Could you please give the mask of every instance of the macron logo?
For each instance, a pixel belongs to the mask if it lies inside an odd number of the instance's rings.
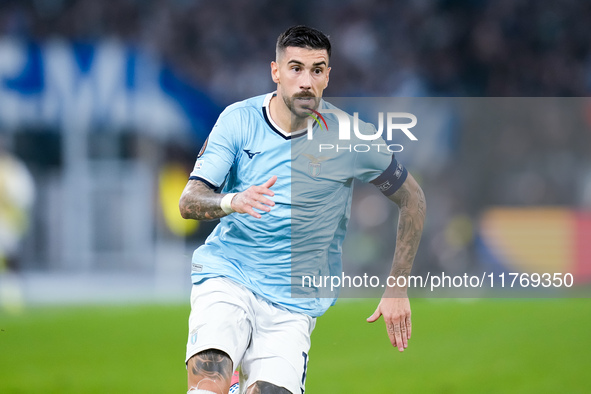
[[[244,149],[244,152],[247,154],[249,159],[252,159],[256,154],[260,154],[262,152],[251,152],[250,150]]]

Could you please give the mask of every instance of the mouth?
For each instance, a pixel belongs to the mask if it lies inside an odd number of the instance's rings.
[[[290,106],[291,110],[296,117],[301,118],[307,118],[314,109],[318,107],[318,99],[310,92],[298,92],[291,97],[291,102]]]
[[[314,99],[311,97],[297,97],[299,98],[295,98],[295,99],[297,102],[305,104],[305,103],[309,103],[313,102]]]
[[[293,98],[294,105],[295,104],[303,108],[308,108],[315,107],[316,105],[316,98],[313,96],[297,96]]]

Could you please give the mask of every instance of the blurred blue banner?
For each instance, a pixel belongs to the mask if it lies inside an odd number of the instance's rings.
[[[22,126],[43,125],[61,128],[75,117],[77,123],[94,130],[110,130],[115,131],[132,128],[140,131],[164,136],[170,133],[190,131],[196,133],[199,139],[204,139],[221,111],[205,94],[177,76],[175,72],[154,57],[114,40],[109,40],[91,44],[52,40],[40,44],[9,39],[0,39],[0,127],[15,130]]]

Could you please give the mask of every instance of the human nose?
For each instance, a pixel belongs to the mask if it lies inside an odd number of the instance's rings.
[[[312,79],[309,73],[305,72],[303,73],[302,74],[300,80],[300,89],[305,90],[310,90],[311,88],[311,83]]]

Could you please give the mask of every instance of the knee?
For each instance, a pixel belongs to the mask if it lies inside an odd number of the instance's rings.
[[[265,381],[257,381],[248,387],[247,394],[292,394],[290,391],[283,387],[280,387]]]
[[[188,385],[189,389],[197,389],[211,391],[211,392],[223,394],[228,392],[230,385],[233,369],[232,361],[226,353],[216,349],[209,349],[198,353],[191,357],[187,363],[188,379]]]

